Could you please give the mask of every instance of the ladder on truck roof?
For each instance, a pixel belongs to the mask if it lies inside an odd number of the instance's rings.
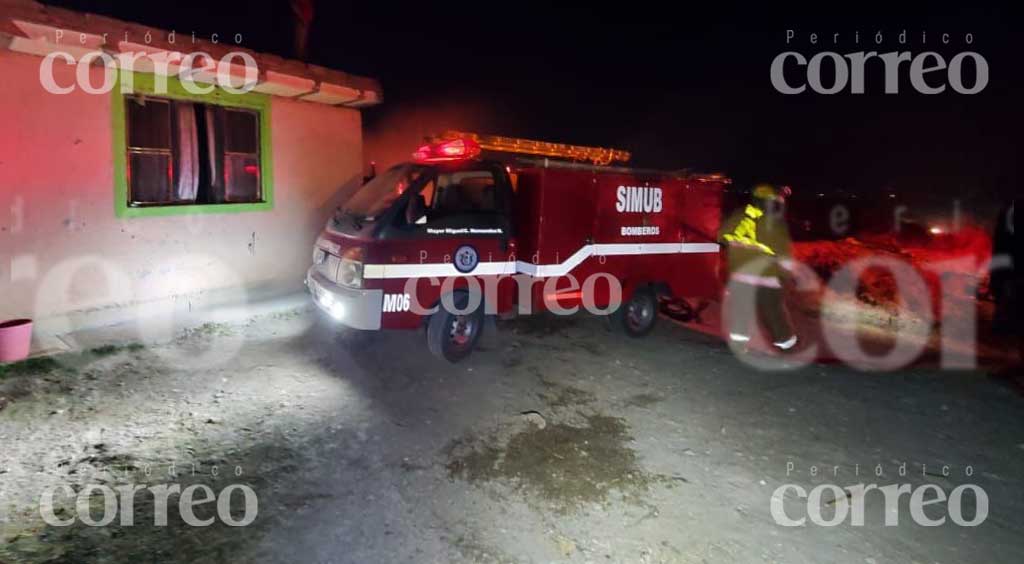
[[[574,161],[584,161],[603,166],[616,162],[627,162],[632,157],[629,152],[616,149],[581,146],[493,135],[481,134],[449,130],[438,136],[436,140],[470,139],[475,142],[484,150],[532,155],[566,159]]]
[[[589,171],[601,173],[614,173],[636,175],[644,175],[670,177],[695,181],[705,183],[720,183],[726,185],[731,185],[733,180],[725,174],[720,172],[704,173],[688,169],[666,170],[599,165],[543,159],[520,158],[516,161],[521,164],[545,168],[558,168]]]

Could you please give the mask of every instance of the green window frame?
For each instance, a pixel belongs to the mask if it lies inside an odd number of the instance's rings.
[[[240,94],[229,93],[218,87],[206,94],[195,94],[187,91],[177,77],[166,77],[166,92],[156,90],[156,76],[148,73],[131,73],[119,70],[112,93],[113,149],[115,196],[115,212],[117,217],[124,218],[221,213],[272,211],[274,204],[273,164],[270,128],[270,95],[251,92]],[[129,189],[127,179],[127,127],[125,99],[133,95],[142,95],[252,110],[258,114],[260,182],[262,201],[251,203],[233,203],[130,206],[129,201]],[[130,78],[131,88],[130,92],[121,92],[126,78]],[[198,85],[207,88],[205,84]]]

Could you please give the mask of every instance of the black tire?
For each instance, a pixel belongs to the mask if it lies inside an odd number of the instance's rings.
[[[438,310],[430,318],[427,329],[427,342],[430,352],[436,357],[455,364],[469,356],[479,339],[483,331],[484,321],[484,312],[482,303],[471,313],[463,315],[455,315],[445,310],[443,302],[438,305]],[[456,309],[464,309],[470,300],[468,294],[461,292],[453,296],[453,304]]]
[[[636,338],[645,336],[652,331],[657,321],[659,306],[657,295],[650,289],[645,287],[636,289],[628,301],[623,302],[621,306],[611,315],[609,320],[613,329],[622,332],[631,337]]]

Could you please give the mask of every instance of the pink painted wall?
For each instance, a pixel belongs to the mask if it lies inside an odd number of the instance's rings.
[[[38,81],[41,58],[0,50],[0,211],[0,319],[19,317],[45,318],[70,312],[139,304],[167,298],[192,299],[227,287],[248,291],[299,289],[310,259],[313,242],[344,186],[358,182],[362,175],[361,115],[355,110],[275,98],[271,102],[271,129],[274,164],[275,205],[273,211],[118,219],[114,213],[111,95],[90,95],[79,90],[62,96],[46,92]],[[56,83],[66,85],[74,83],[74,67],[55,64]],[[100,69],[92,69],[94,85],[103,81]]]

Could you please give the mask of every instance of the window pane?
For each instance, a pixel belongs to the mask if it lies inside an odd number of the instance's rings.
[[[258,160],[254,156],[242,155],[225,155],[226,202],[256,202],[261,201],[260,186],[260,172]]]
[[[148,154],[130,153],[128,175],[130,191],[130,201],[134,203],[164,203],[172,201],[170,178],[170,156],[162,154]]]
[[[128,97],[125,101],[128,117],[128,147],[171,149],[170,104],[166,101]]]
[[[254,154],[258,153],[258,122],[256,114],[248,111],[228,110],[224,111],[225,119],[225,152]]]
[[[488,212],[493,212],[499,209],[496,197],[495,181],[492,173],[488,171],[469,171],[442,175],[439,179],[440,186],[436,201],[433,206],[435,210],[444,213]]]
[[[252,110],[129,95],[125,100],[128,167],[129,202],[135,204],[213,204],[263,201],[259,152],[259,113]]]

